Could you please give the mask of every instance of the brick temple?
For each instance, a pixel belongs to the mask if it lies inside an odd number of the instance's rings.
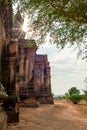
[[[21,32],[19,25],[22,25],[24,21],[20,14],[19,10],[18,10],[16,15],[15,16],[15,20],[13,28],[13,38],[18,40],[14,43],[9,46],[10,49],[8,50],[15,50],[16,54],[16,63],[17,61],[16,68],[17,73],[16,76],[16,84],[18,92],[18,94],[20,98],[21,105],[29,107],[36,107],[37,105],[37,101],[38,101],[43,104],[53,104],[53,99],[51,91],[51,83],[50,66],[48,60],[47,55],[38,55],[36,52],[38,48],[37,43],[36,45],[35,40],[29,39],[31,40],[25,39],[24,40],[25,35],[23,31]],[[20,24],[18,25],[18,23],[22,23]]]
[[[36,52],[38,48],[34,40],[19,39],[17,43],[17,41],[12,41],[8,44],[7,49],[8,47],[8,52],[9,58],[5,57],[3,58],[3,62],[4,64],[2,65],[4,70],[3,72],[4,74],[7,70],[8,75],[5,75],[7,76],[2,78],[4,78],[3,81],[7,80],[6,81],[5,83],[7,83],[8,78],[9,80],[8,85],[9,83],[9,88],[6,88],[11,90],[12,88],[10,88],[11,85],[14,86],[13,88],[16,88],[16,95],[20,97],[20,104],[23,106],[32,107],[36,107],[37,105],[37,101],[38,101],[42,104],[53,104],[53,99],[51,91],[51,81],[50,68],[48,60],[47,55],[40,55],[36,54]],[[5,67],[9,68],[8,67],[8,65],[10,69],[6,70]]]
[[[24,21],[20,14],[19,10],[18,9],[17,14],[16,13],[14,23],[12,23],[12,12],[13,11],[8,11],[13,9],[11,5],[8,5],[9,9],[10,10],[7,10],[8,15],[6,15],[7,19],[7,21],[5,24],[5,36],[6,34],[5,41],[5,45],[4,43],[2,47],[1,60],[1,81],[4,86],[6,91],[8,95],[8,97],[4,102],[4,107],[8,116],[8,122],[14,122],[19,121],[19,103],[21,106],[28,107],[37,107],[37,102],[41,103],[42,104],[53,104],[53,97],[51,91],[51,83],[50,66],[49,64],[47,55],[39,55],[36,53],[38,48],[37,44],[36,44],[35,40],[29,39],[25,39],[25,34],[21,29],[21,24],[22,26]],[[11,12],[10,15],[9,12],[10,12]]]
[[[39,101],[40,103],[47,104],[53,104],[53,99],[51,91],[51,81],[50,68],[48,60],[47,55],[40,55],[36,54],[37,49],[38,49],[34,40],[29,40],[21,39],[19,40],[18,49],[19,71],[19,79],[20,83],[19,92],[20,98],[23,102],[29,106],[35,107],[36,103],[35,101]],[[24,102],[24,99],[28,99],[26,100]]]

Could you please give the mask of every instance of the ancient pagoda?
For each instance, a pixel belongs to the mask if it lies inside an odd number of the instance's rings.
[[[10,8],[6,11],[5,12],[5,19],[6,19],[4,24],[5,34],[5,41],[2,47],[1,60],[1,68],[0,70],[1,76],[0,78],[3,85],[8,95],[8,97],[5,101],[4,99],[4,107],[8,116],[8,122],[15,122],[19,121],[19,102],[21,106],[33,107],[37,107],[37,102],[39,102],[42,104],[53,104],[53,99],[51,91],[51,80],[50,69],[50,65],[48,61],[47,55],[39,55],[36,53],[38,48],[38,47],[36,44],[35,40],[29,39],[25,39],[25,33],[21,30],[21,26],[19,25],[23,25],[24,20],[21,15],[19,10],[18,10],[16,15],[15,16],[14,23],[12,20],[12,7],[11,3],[7,6]]]
[[[23,25],[23,20],[22,15],[21,17],[19,10],[15,16],[16,22],[14,23],[13,30],[13,34],[14,38],[18,38],[17,51],[17,59],[19,71],[18,76],[18,86],[17,90],[19,90],[19,94],[21,103],[21,105],[31,107],[36,107],[37,105],[37,101],[44,104],[53,104],[53,99],[51,91],[51,83],[50,66],[48,60],[47,55],[40,55],[36,54],[38,47],[35,42],[35,40],[30,39],[26,39],[25,40],[23,31],[19,37],[18,30],[19,32],[18,28],[20,28],[16,24],[20,23],[20,25]]]
[[[0,74],[1,76],[0,81],[3,85],[4,86],[6,91],[8,95],[8,96],[4,101],[4,102],[3,106],[6,112],[8,117],[7,121],[10,122],[18,122],[19,120],[19,111],[18,98],[16,92],[16,73],[17,75],[16,68],[16,62],[17,64],[16,56],[17,58],[16,53],[16,49],[17,43],[14,39],[13,41],[12,30],[13,23],[12,18],[12,0],[8,0],[6,4],[5,1],[2,1],[0,4],[0,13],[2,12],[2,14],[0,14],[1,17],[2,22],[3,20],[4,33],[5,37],[3,43],[1,47],[1,56],[0,61],[1,59],[1,64],[0,66],[1,70]]]
[[[27,99],[27,106],[29,106],[29,98],[31,99],[31,102],[39,101],[40,103],[45,104],[53,104],[53,99],[51,91],[51,83],[50,66],[48,60],[47,55],[40,55],[36,54],[37,48],[37,46],[34,40],[32,40],[20,39],[19,42],[18,46],[19,50],[19,68],[20,68],[19,75],[20,83],[19,92],[20,98],[26,105],[26,100],[24,101],[23,99]],[[31,105],[30,106],[35,106],[35,104]]]

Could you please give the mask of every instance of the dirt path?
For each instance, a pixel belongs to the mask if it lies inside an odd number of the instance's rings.
[[[20,122],[17,124],[12,124],[8,126],[7,130],[87,130],[87,105],[75,105],[67,103],[65,100],[55,100],[55,104],[53,105],[42,105],[38,108],[21,108],[20,111]]]

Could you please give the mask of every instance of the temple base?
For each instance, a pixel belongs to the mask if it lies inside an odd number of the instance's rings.
[[[43,96],[43,94],[40,98],[40,103],[43,104],[54,104],[53,99],[54,98],[50,95],[49,97],[48,95],[46,96],[47,95]]]
[[[7,123],[12,123],[19,122],[19,102],[16,100],[18,100],[16,96],[11,96],[13,95],[9,96],[4,100],[3,108],[5,111],[7,115]]]
[[[37,103],[35,99],[35,97],[31,96],[29,97],[23,101],[20,101],[20,106],[22,107],[35,108],[37,107]]]
[[[14,110],[8,110],[7,112],[6,110],[7,118],[7,123],[14,123],[19,122],[19,112],[15,112]]]

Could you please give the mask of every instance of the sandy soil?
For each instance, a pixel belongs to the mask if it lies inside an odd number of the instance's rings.
[[[82,104],[77,105],[71,104],[66,102],[66,100],[62,100],[63,99],[59,100],[55,100],[55,104],[53,105],[40,105],[40,107],[38,108],[20,108],[20,122],[17,124],[9,124],[7,130],[87,130],[87,104],[80,105]]]

